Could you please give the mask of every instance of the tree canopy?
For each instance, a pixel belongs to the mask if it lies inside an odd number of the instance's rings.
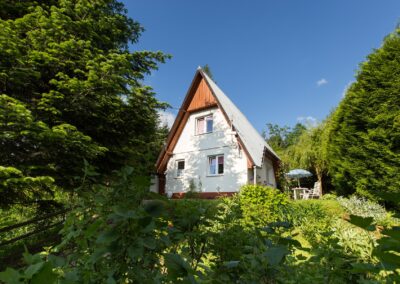
[[[368,56],[367,60],[361,65],[355,81],[348,90],[344,98],[333,115],[331,128],[329,133],[328,154],[329,170],[336,188],[341,193],[350,194],[354,192],[366,196],[380,199],[381,195],[387,193],[400,193],[400,82],[399,78],[400,70],[400,28],[386,37],[381,47]]]
[[[2,149],[0,156],[1,171],[0,176],[0,192],[5,193],[8,183],[5,177],[11,175],[3,170],[13,168],[19,177],[32,178],[44,177],[65,189],[71,189],[77,186],[77,176],[82,174],[83,160],[87,160],[97,168],[99,172],[108,175],[124,165],[130,165],[143,174],[151,170],[161,141],[157,131],[158,120],[157,109],[166,107],[156,99],[151,89],[142,83],[145,75],[156,69],[158,64],[163,62],[169,57],[159,51],[130,51],[128,47],[137,43],[143,29],[141,25],[128,17],[122,3],[114,0],[100,0],[96,1],[80,0],[75,1],[50,0],[46,1],[1,1],[0,24],[0,123],[1,127],[0,142]]]

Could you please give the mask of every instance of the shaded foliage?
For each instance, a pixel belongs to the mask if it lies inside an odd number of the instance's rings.
[[[89,1],[85,0],[73,1],[1,1],[0,26],[0,56],[1,132],[0,141],[2,149],[0,159],[6,181],[2,176],[2,192],[11,181],[19,184],[7,194],[9,200],[22,197],[41,198],[36,193],[44,192],[54,184],[65,190],[72,190],[78,186],[76,177],[80,175],[84,158],[94,165],[105,179],[114,170],[128,163],[143,175],[152,171],[155,158],[164,138],[159,132],[157,109],[167,106],[157,101],[150,87],[143,85],[143,78],[169,57],[160,52],[142,51],[128,51],[128,44],[136,44],[143,30],[140,24],[127,16],[123,4],[113,0]],[[24,187],[32,189],[35,193],[22,192]],[[10,177],[10,168],[16,168]],[[32,185],[27,185],[31,179]],[[9,169],[7,174],[4,169]]]

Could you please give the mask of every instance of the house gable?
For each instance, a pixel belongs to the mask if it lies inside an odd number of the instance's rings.
[[[193,97],[192,98],[188,106],[187,111],[189,112],[193,112],[212,107],[217,106],[217,102],[215,98],[207,84],[204,78],[201,78],[201,79],[194,91]]]
[[[278,157],[240,111],[207,75],[199,68],[196,73],[189,89],[167,138],[166,145],[159,155],[156,165],[157,173],[162,174],[165,172],[168,162],[187,122],[191,113],[211,108],[218,107],[222,112],[227,123],[231,126],[232,130],[237,131],[236,138],[240,146],[244,151],[248,160],[247,165],[248,169],[254,166],[261,167],[264,154],[268,153],[272,155],[274,160],[279,161]],[[240,129],[235,129],[237,124]]]
[[[173,125],[167,138],[166,144],[159,156],[156,165],[157,173],[161,174],[165,172],[169,160],[186,124],[191,113],[213,108],[217,107],[221,109],[219,104],[204,77],[203,73],[198,70],[193,80],[175,120]],[[248,154],[246,150],[239,139],[238,139],[241,146],[245,151],[246,155]],[[224,116],[228,123],[229,123],[226,113],[222,110]],[[253,164],[250,159],[248,162],[249,169]]]

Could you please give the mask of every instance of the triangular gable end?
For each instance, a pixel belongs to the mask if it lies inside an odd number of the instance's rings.
[[[166,144],[159,156],[156,165],[157,173],[162,174],[165,172],[168,161],[171,156],[185,125],[191,113],[212,107],[219,107],[228,123],[230,123],[227,115],[219,103],[206,80],[203,72],[200,67],[196,72],[193,80],[175,120],[167,138]],[[252,167],[254,164],[245,146],[238,136],[238,140],[241,146],[244,150],[248,158],[248,167]]]

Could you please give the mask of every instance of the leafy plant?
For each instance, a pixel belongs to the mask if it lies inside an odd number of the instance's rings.
[[[364,197],[359,197],[354,195],[348,198],[340,197],[336,198],[342,207],[343,206],[349,214],[356,215],[362,217],[372,217],[375,223],[382,225],[389,224],[390,222],[390,214],[386,212],[385,208],[380,205],[374,201],[368,200]]]
[[[267,224],[278,220],[289,201],[286,195],[274,188],[257,185],[246,185],[240,188],[239,198],[240,207],[243,215],[244,224],[248,225],[255,226],[264,226]]]

